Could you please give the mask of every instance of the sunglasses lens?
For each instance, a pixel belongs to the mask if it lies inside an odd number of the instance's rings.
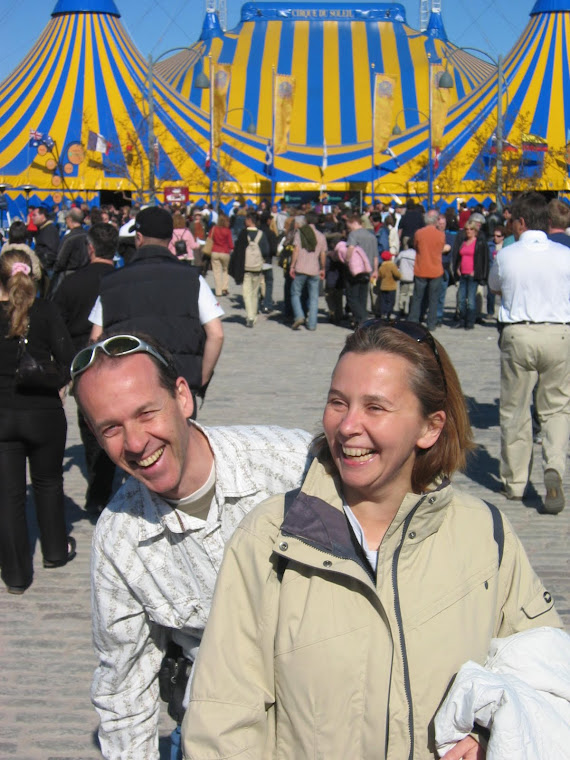
[[[78,353],[75,357],[72,363],[71,368],[71,372],[74,374],[80,373],[86,369],[90,362],[92,358],[93,354],[93,350],[91,347],[87,347]]]
[[[113,337],[105,341],[105,351],[111,356],[119,356],[139,348],[141,345],[140,341],[136,338],[124,335]]]

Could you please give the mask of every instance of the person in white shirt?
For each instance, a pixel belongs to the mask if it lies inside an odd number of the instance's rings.
[[[500,473],[504,495],[509,499],[523,500],[529,476],[533,442],[530,406],[533,389],[536,385],[536,410],[542,433],[542,452],[546,493],[542,511],[552,514],[560,513],[565,504],[562,482],[565,470],[570,430],[570,252],[567,247],[548,240],[548,209],[545,199],[537,193],[525,193],[514,201],[512,207],[513,230],[518,242],[499,250],[488,279],[489,289],[502,295],[498,319],[503,328],[500,339],[501,361],[500,415],[501,438]]]
[[[75,397],[92,430],[110,458],[130,476],[99,518],[93,539],[92,574],[93,638],[99,661],[93,680],[92,699],[100,717],[99,740],[105,760],[158,760],[159,674],[167,650],[178,644],[178,653],[173,655],[179,674],[169,699],[169,714],[181,722],[188,676],[202,637],[225,544],[245,514],[266,497],[298,487],[308,466],[309,433],[272,426],[247,426],[203,428],[191,420],[194,400],[186,380],[179,376],[170,354],[154,340],[135,334],[112,336],[82,350],[71,363]],[[179,746],[179,729],[172,734],[175,747]]]

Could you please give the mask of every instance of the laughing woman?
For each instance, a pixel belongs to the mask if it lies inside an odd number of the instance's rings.
[[[424,759],[437,757],[433,724],[435,714],[459,668],[466,660],[484,662],[492,637],[503,637],[528,628],[561,625],[551,598],[534,573],[515,533],[494,507],[455,489],[448,480],[473,445],[466,407],[455,370],[442,347],[421,326],[400,321],[387,326],[377,320],[359,327],[348,339],[335,367],[323,417],[324,434],[316,442],[316,457],[300,491],[266,501],[244,519],[227,548],[195,672],[190,703],[183,728],[186,759],[235,758],[266,760]],[[450,760],[484,758],[484,750],[474,735],[466,735],[445,757]]]

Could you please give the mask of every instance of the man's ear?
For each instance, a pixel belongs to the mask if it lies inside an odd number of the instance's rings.
[[[143,246],[143,237],[141,233],[137,231],[135,234],[135,246],[137,249]]]
[[[188,420],[194,413],[195,408],[194,403],[194,398],[192,393],[185,378],[179,377],[176,381],[176,398],[181,407],[184,415]]]

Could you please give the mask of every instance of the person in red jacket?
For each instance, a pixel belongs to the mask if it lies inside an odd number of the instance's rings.
[[[212,228],[210,234],[213,240],[211,259],[212,270],[214,278],[215,288],[215,294],[217,297],[229,295],[229,276],[228,271],[230,256],[233,250],[233,238],[229,226],[229,218],[220,212],[217,223]]]

